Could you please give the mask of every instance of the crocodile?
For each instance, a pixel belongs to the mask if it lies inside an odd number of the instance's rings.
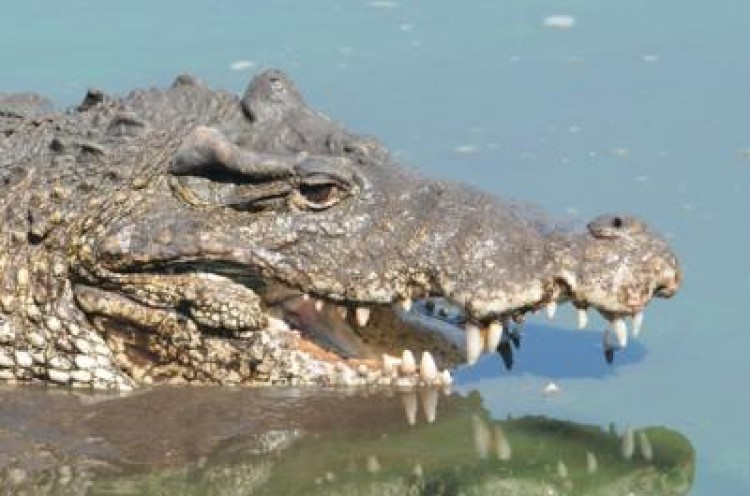
[[[602,335],[606,355],[627,345],[629,320],[637,335],[645,307],[655,297],[671,298],[679,289],[682,276],[677,258],[667,241],[639,218],[622,214],[602,215],[579,227],[562,226],[525,204],[503,200],[465,185],[423,177],[417,171],[399,165],[376,139],[353,133],[309,105],[286,73],[270,69],[255,76],[242,95],[212,90],[194,77],[181,74],[169,88],[138,90],[119,98],[91,88],[78,106],[57,113],[41,97],[0,96],[0,379],[12,382],[44,382],[96,389],[127,389],[151,383],[278,384],[374,384],[407,387],[450,384],[452,367],[503,347],[528,313],[572,302],[583,325],[591,308],[612,324]],[[414,300],[439,297],[462,311],[462,328],[451,334],[404,323]]]

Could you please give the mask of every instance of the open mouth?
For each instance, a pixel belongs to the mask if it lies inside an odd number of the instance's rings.
[[[391,302],[346,299],[336,295],[305,292],[234,262],[181,260],[150,265],[135,265],[110,276],[110,280],[97,287],[77,285],[76,299],[108,343],[121,370],[138,382],[249,384],[263,383],[298,384],[314,383],[352,386],[373,385],[406,388],[451,385],[451,370],[464,363],[472,365],[485,353],[499,353],[508,369],[513,366],[513,349],[519,347],[522,326],[528,315],[544,311],[552,319],[559,304],[570,300],[576,308],[579,328],[587,327],[589,307],[597,310],[611,325],[603,334],[604,357],[611,363],[616,350],[627,345],[629,320],[633,336],[640,333],[646,301],[632,307],[632,311],[613,311],[577,298],[565,283],[556,283],[533,302],[495,312],[477,300],[461,301],[432,289],[410,287],[407,297],[397,297]],[[668,296],[669,288],[660,288],[650,296]]]

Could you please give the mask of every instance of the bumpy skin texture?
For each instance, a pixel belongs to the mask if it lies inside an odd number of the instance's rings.
[[[426,179],[391,162],[386,150],[374,140],[354,135],[306,105],[297,89],[283,73],[268,70],[254,79],[241,99],[227,93],[212,91],[188,76],[180,76],[169,89],[137,91],[119,100],[91,90],[81,105],[62,114],[44,113],[44,101],[0,99],[0,320],[0,379],[41,380],[82,386],[128,388],[140,382],[169,381],[232,383],[328,382],[331,366],[307,353],[298,335],[270,322],[266,293],[275,288],[348,307],[374,307],[431,295],[441,295],[465,309],[467,320],[478,327],[517,318],[550,302],[571,300],[579,308],[594,307],[611,320],[641,312],[653,296],[672,296],[680,284],[679,264],[668,245],[641,221],[624,215],[595,218],[583,231],[561,231],[526,208],[501,201],[466,186]]]

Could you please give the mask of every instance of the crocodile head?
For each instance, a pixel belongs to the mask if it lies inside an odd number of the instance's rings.
[[[527,313],[570,300],[585,318],[587,308],[596,309],[613,324],[604,341],[607,352],[626,344],[625,317],[632,317],[637,331],[644,307],[655,297],[671,297],[681,284],[678,261],[667,243],[639,220],[622,214],[599,217],[581,229],[562,229],[528,206],[504,201],[463,185],[429,179],[395,164],[377,141],[350,133],[307,105],[289,79],[277,70],[256,76],[242,98],[211,90],[189,77],[180,77],[170,89],[138,91],[118,101],[93,91],[76,111],[29,126],[36,135],[53,139],[49,148],[29,146],[22,126],[6,149],[30,163],[11,183],[12,193],[5,199],[6,227],[17,247],[4,255],[3,311],[10,312],[1,326],[24,329],[22,354],[8,360],[15,378],[39,377],[62,382],[124,387],[133,383],[165,380],[228,383],[290,382],[394,383],[406,386],[450,381],[449,374],[437,372],[501,347]],[[463,328],[437,333],[409,319],[412,301],[440,296],[461,310]],[[31,331],[46,316],[46,331]],[[34,174],[47,159],[50,170]],[[16,216],[13,204],[25,205]]]

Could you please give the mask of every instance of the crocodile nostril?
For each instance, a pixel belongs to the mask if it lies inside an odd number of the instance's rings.
[[[676,271],[673,279],[667,283],[663,283],[656,287],[654,291],[654,295],[658,297],[665,298],[669,298],[675,295],[680,287],[681,286],[682,278],[680,270]]]

